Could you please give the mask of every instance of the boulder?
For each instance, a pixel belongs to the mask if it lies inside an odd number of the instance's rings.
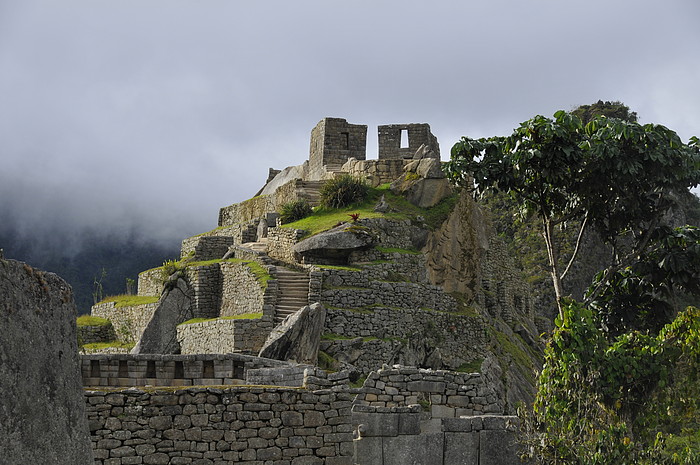
[[[258,356],[273,359],[314,365],[317,363],[320,341],[325,321],[325,308],[319,303],[315,303],[309,306],[305,306],[295,313],[289,316],[277,327],[271,333],[260,352]]]
[[[90,465],[94,463],[79,368],[76,325],[76,310],[70,286],[55,274],[42,272],[17,261],[0,259],[0,367],[0,462],[9,465],[35,464],[70,465]]]
[[[374,238],[369,229],[359,224],[352,224],[346,223],[327,231],[323,232],[301,241],[293,246],[293,251],[302,258],[304,263],[346,263],[348,257],[353,251],[366,249],[372,246],[374,242]]]
[[[172,276],[167,284],[166,289],[162,295],[153,316],[146,327],[140,340],[132,350],[131,354],[176,354],[180,352],[180,348],[177,338],[177,325],[194,317],[192,302],[192,291],[186,281],[178,273]]]
[[[440,161],[433,158],[424,158],[419,161],[415,170],[415,171],[420,177],[428,179],[438,179],[445,178],[445,175],[442,169]]]

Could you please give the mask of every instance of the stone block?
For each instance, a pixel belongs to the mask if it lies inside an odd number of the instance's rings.
[[[392,438],[384,438],[383,465],[413,465],[436,464],[443,464],[444,444],[444,435],[440,432],[434,433],[426,433],[416,436],[399,436]]]
[[[521,462],[518,456],[518,446],[515,432],[492,430],[482,430],[479,434],[480,458],[479,465],[519,465]]]
[[[407,383],[407,390],[417,392],[431,392],[440,393],[444,392],[447,383],[441,382],[419,381],[412,381]]]
[[[446,432],[444,438],[445,442],[444,447],[444,463],[451,465],[479,465],[479,447],[480,433],[470,433]]]
[[[455,410],[453,407],[449,407],[444,405],[431,405],[431,414],[433,418],[455,418]]]
[[[357,439],[353,441],[354,449],[354,454],[356,465],[375,465],[384,463],[383,452],[383,437],[362,437],[364,438]]]
[[[362,437],[380,437],[397,436],[399,433],[399,415],[388,413],[376,413],[352,412],[352,423],[358,425],[358,429]]]
[[[398,435],[413,435],[420,434],[420,413],[402,413],[398,414],[399,418],[398,427]]]

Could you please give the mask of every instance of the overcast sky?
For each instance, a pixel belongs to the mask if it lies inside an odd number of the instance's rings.
[[[45,227],[68,232],[89,226],[118,231],[134,226],[158,237],[179,239],[215,228],[218,208],[249,198],[263,185],[269,167],[281,168],[302,163],[308,156],[310,131],[323,116],[344,117],[351,123],[368,125],[368,158],[376,158],[378,124],[428,122],[439,140],[443,159],[462,134],[474,137],[509,134],[519,123],[531,117],[602,100],[621,100],[639,114],[641,122],[661,123],[677,131],[684,140],[700,132],[700,3],[696,0],[603,0],[361,1],[284,1],[68,0],[54,1],[0,0],[0,213],[26,230]]]

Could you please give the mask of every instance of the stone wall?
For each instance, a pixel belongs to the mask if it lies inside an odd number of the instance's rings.
[[[103,387],[152,386],[179,386],[241,384],[245,382],[249,370],[276,367],[289,367],[290,363],[239,354],[217,354],[178,355],[144,354],[91,354],[80,356],[81,372],[84,386]]]
[[[229,247],[234,244],[235,238],[231,236],[209,235],[201,235],[188,238],[183,240],[181,248],[181,256],[184,257],[192,254],[192,261],[203,261],[221,259],[226,253]]]
[[[265,295],[273,294],[262,287],[251,270],[245,263],[237,262],[222,262],[219,266],[222,277],[220,307],[219,316],[224,317],[244,314],[261,312],[265,303]],[[272,313],[274,313],[274,304],[276,299],[269,298],[267,303],[273,306]]]
[[[85,395],[95,457],[95,465],[160,464],[206,464],[225,465],[232,464],[251,465],[274,464],[305,465],[352,465],[353,439],[351,420],[351,408],[353,395],[346,392],[315,392],[286,388],[233,387],[224,389],[216,388],[192,388],[175,391],[130,389],[116,392],[86,391]]]
[[[347,338],[363,338],[358,340],[322,341],[322,349],[340,361],[351,364],[365,373],[383,364],[401,363],[415,365],[426,362],[439,363],[454,370],[465,364],[484,357],[489,340],[483,320],[478,317],[417,309],[402,309],[377,307],[363,311],[356,311],[334,308],[327,308],[324,332],[341,335]],[[422,346],[430,340],[433,344],[439,343],[440,360],[430,361],[429,347]]]
[[[380,160],[389,159],[403,159],[407,158],[412,159],[417,150],[421,145],[425,145],[432,151],[435,158],[440,159],[439,145],[437,139],[431,132],[428,124],[419,123],[409,124],[382,125],[378,127],[379,138],[379,148],[378,157]],[[402,131],[407,131],[408,147],[401,147],[401,135]]]
[[[219,318],[198,323],[182,324],[177,327],[177,337],[182,354],[220,354],[234,352],[257,354],[263,346],[274,326],[273,317],[265,315],[260,318],[248,319],[223,319]]]
[[[116,308],[114,302],[107,302],[100,304],[94,305],[91,310],[91,315],[107,319],[111,322],[118,340],[124,343],[131,344],[139,341],[146,327],[151,320],[158,306],[158,302],[146,304]]]
[[[375,306],[392,307],[406,309],[416,309],[421,308],[452,312],[457,311],[457,303],[454,298],[446,294],[440,287],[427,284],[405,282],[379,281],[371,281],[365,285],[354,285],[349,283],[339,286],[331,286],[324,282],[325,289],[321,293],[321,302],[326,306],[348,309],[360,309]]]
[[[405,162],[402,159],[364,160],[349,159],[342,167],[342,171],[354,177],[368,180],[371,186],[376,187],[382,184],[391,183],[402,175]]]
[[[261,195],[242,202],[221,208],[219,212],[218,226],[222,227],[234,225],[238,223],[244,223],[264,217],[266,213],[276,211],[275,198],[269,195]]]
[[[533,300],[530,286],[522,279],[522,274],[516,267],[505,245],[501,239],[495,236],[490,239],[485,260],[481,263],[482,281],[482,292],[476,297],[480,304],[485,309],[494,317],[499,317],[509,324],[513,323],[516,319],[534,320],[535,314]]]
[[[299,242],[305,233],[305,231],[291,228],[276,227],[268,229],[268,255],[272,258],[279,260],[286,263],[295,264],[297,263],[292,247]]]
[[[140,296],[160,296],[163,290],[164,286],[163,271],[162,267],[158,267],[138,273],[138,287],[137,294]]]
[[[104,325],[78,325],[77,330],[78,340],[81,345],[85,344],[115,341],[117,337],[112,324],[106,324]]]
[[[309,169],[312,179],[314,174],[324,172],[323,167],[329,165],[335,165],[339,168],[350,158],[361,160],[366,159],[366,142],[367,126],[350,124],[345,119],[337,118],[323,118],[311,132],[309,164]]]
[[[409,464],[452,465],[516,465],[522,463],[518,458],[517,432],[519,425],[519,418],[512,416],[477,416],[458,418],[439,418],[421,421],[419,406],[386,408],[376,407],[364,407],[355,405],[352,411],[352,421],[361,432],[360,437],[354,441],[354,456],[356,465],[400,465]]]
[[[219,311],[222,293],[222,284],[223,280],[219,262],[214,264],[198,266],[190,266],[185,269],[187,280],[193,292],[193,298],[192,307],[194,318],[215,318],[219,316]]]
[[[399,407],[420,404],[429,410],[432,418],[451,418],[484,414],[503,414],[504,404],[498,392],[491,383],[487,382],[486,377],[479,373],[460,373],[448,371],[420,369],[410,367],[397,366],[387,369],[383,369],[370,373],[365,382],[362,391],[354,403],[374,407]]]

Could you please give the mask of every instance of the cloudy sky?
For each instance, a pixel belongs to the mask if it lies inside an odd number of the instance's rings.
[[[504,135],[529,117],[602,100],[621,100],[638,113],[641,121],[665,124],[686,139],[700,132],[700,3],[696,0],[571,0],[407,1],[348,1],[116,0],[0,1],[0,214],[28,232],[42,227],[68,233],[89,226],[117,232],[134,226],[155,237],[180,239],[216,227],[218,208],[251,197],[264,183],[268,170],[302,163],[308,155],[310,129],[324,116],[344,117],[351,123],[368,125],[368,158],[376,158],[376,125],[427,121],[440,141],[443,159],[461,135],[479,136]]]

